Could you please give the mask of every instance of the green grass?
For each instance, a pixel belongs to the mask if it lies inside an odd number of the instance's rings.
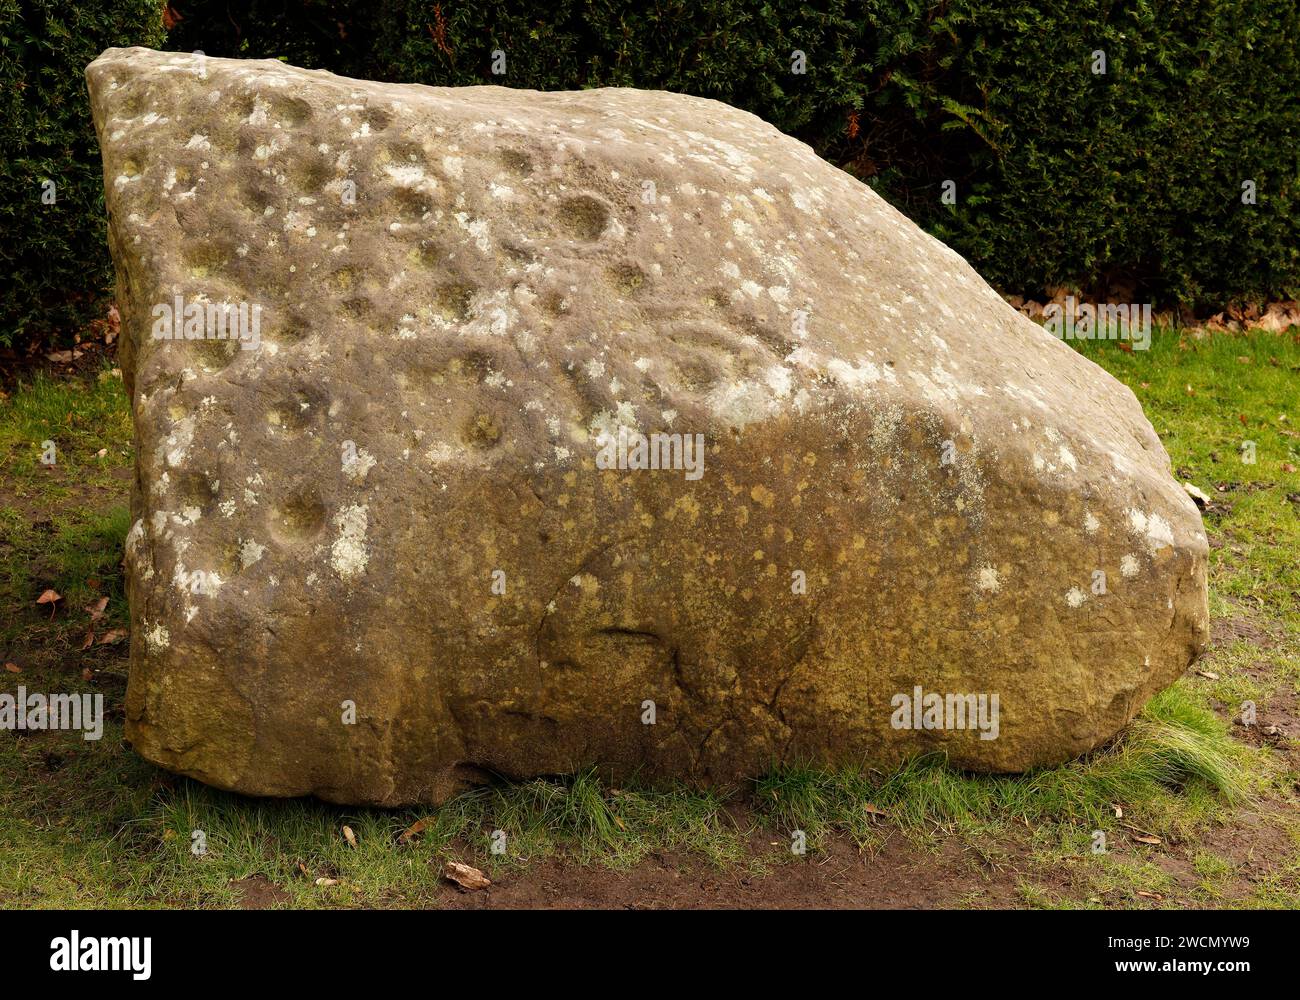
[[[1293,632],[1300,628],[1300,558],[1300,425],[1300,354],[1294,334],[1196,337],[1171,331],[1157,331],[1149,351],[1122,352],[1111,342],[1080,342],[1084,352],[1132,388],[1168,451],[1180,481],[1191,481],[1217,502],[1205,515],[1207,529],[1217,544],[1211,554],[1212,588],[1221,612],[1230,598],[1279,613]],[[1240,447],[1246,442],[1254,442],[1254,464],[1245,462]]]
[[[607,788],[592,773],[478,789],[435,809],[363,810],[306,801],[256,801],[220,792],[157,770],[122,745],[123,647],[81,644],[91,623],[84,607],[103,595],[110,599],[96,633],[127,625],[120,561],[130,472],[130,425],[120,379],[110,373],[84,382],[39,378],[13,388],[0,406],[0,639],[4,657],[23,669],[4,688],[104,692],[111,712],[103,740],[93,744],[68,733],[0,734],[0,906],[232,906],[243,896],[240,881],[260,876],[276,886],[278,906],[436,906],[443,863],[450,857],[479,865],[493,875],[526,873],[541,860],[561,854],[573,864],[628,869],[654,854],[749,875],[792,862],[789,835],[802,829],[815,860],[837,835],[872,854],[896,836],[923,854],[956,837],[979,869],[1010,880],[1020,904],[1047,908],[1194,905],[1300,907],[1300,827],[1294,819],[1297,781],[1291,744],[1253,739],[1231,721],[1248,700],[1266,714],[1281,695],[1300,692],[1300,479],[1299,413],[1300,347],[1292,336],[1196,338],[1158,330],[1150,351],[1126,353],[1105,342],[1082,345],[1087,353],[1133,388],[1169,451],[1176,471],[1211,496],[1211,617],[1235,629],[1191,675],[1156,697],[1114,743],[1068,765],[1017,776],[967,776],[928,756],[886,775],[863,769],[778,768],[731,798],[684,789]],[[1282,825],[1289,848],[1261,857],[1226,856],[1200,842],[1207,829],[1232,827],[1248,814]],[[65,596],[53,618],[35,599],[48,586]],[[55,469],[40,465],[40,444],[48,438],[60,446]],[[1254,440],[1256,463],[1242,463],[1238,446]],[[1108,838],[1106,854],[1091,851],[1098,829]],[[493,853],[493,831],[504,831],[504,852]],[[194,831],[202,831],[206,853],[192,852]],[[402,841],[400,835],[419,820],[424,832]],[[1136,835],[1155,835],[1160,845],[1142,844]]]
[[[1066,765],[1017,776],[982,776],[957,773],[937,757],[919,758],[883,779],[861,771],[830,772],[809,768],[779,768],[758,782],[756,799],[779,826],[803,830],[815,841],[831,830],[845,830],[864,848],[880,842],[880,813],[904,831],[927,834],[940,830],[980,837],[997,824],[1069,824],[1078,832],[1119,830],[1115,805],[1143,817],[1151,831],[1166,833],[1188,829],[1218,807],[1255,795],[1263,774],[1250,753],[1230,738],[1227,725],[1201,704],[1185,685],[1178,684],[1155,696],[1121,738],[1103,750]]]
[[[7,399],[0,400],[0,479],[20,496],[33,495],[44,500],[64,498],[74,489],[111,483],[110,470],[129,459],[132,435],[129,411],[120,374],[107,368],[92,380],[56,380],[42,373],[16,387]],[[55,445],[53,467],[41,463],[47,440]]]

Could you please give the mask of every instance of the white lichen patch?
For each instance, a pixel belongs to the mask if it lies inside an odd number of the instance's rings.
[[[1087,600],[1087,596],[1086,592],[1077,587],[1072,587],[1065,593],[1065,600],[1069,607],[1077,609],[1083,605]]]
[[[872,362],[859,359],[856,365],[839,358],[833,358],[826,363],[826,371],[839,382],[850,389],[859,390],[869,387],[881,381],[894,382],[895,378],[890,370]]]
[[[368,526],[368,511],[365,505],[352,505],[339,511],[333,520],[339,533],[332,547],[330,561],[331,565],[341,578],[348,580],[365,570],[369,557],[365,544],[365,538]]]
[[[978,570],[978,586],[981,591],[996,593],[1001,589],[1001,584],[997,570],[992,565],[985,565]]]
[[[1127,512],[1131,532],[1142,539],[1147,550],[1153,555],[1162,549],[1173,545],[1174,540],[1171,526],[1167,520],[1157,513],[1148,514],[1136,508],[1131,508]]]
[[[143,519],[137,519],[130,530],[125,541],[125,550],[128,555],[134,556],[136,547],[142,540],[144,536],[144,526]]]
[[[170,637],[168,629],[160,623],[150,627],[145,620],[144,636],[147,649],[152,652],[159,652],[168,648],[170,644]]]
[[[254,540],[250,539],[242,542],[239,550],[241,567],[242,569],[246,569],[260,560],[265,552],[265,547]]]
[[[1174,541],[1171,524],[1159,514],[1153,513],[1148,516],[1148,524],[1147,533],[1148,547],[1153,553],[1162,548],[1172,546]]]
[[[620,426],[632,433],[639,433],[634,404],[629,401],[619,401],[614,411],[600,411],[594,415],[587,429],[588,438],[602,443],[608,440],[617,439]]]
[[[1138,575],[1140,568],[1137,558],[1132,554],[1125,554],[1121,559],[1121,572],[1124,578],[1130,579]]]
[[[376,460],[370,453],[363,449],[357,449],[353,452],[350,448],[344,453],[342,461],[342,472],[351,481],[358,484],[363,482],[371,468],[376,464]]]
[[[182,464],[192,444],[195,431],[195,418],[191,415],[187,415],[178,421],[169,435],[159,447],[159,458],[169,467],[176,468]]]

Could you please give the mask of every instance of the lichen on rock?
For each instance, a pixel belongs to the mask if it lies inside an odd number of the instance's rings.
[[[1206,643],[1206,539],[1196,507],[1170,474],[1168,457],[1130,390],[1005,304],[964,261],[858,182],[756,117],[710,100],[622,88],[545,94],[492,87],[434,88],[350,80],[276,63],[111,48],[87,68],[123,316],[122,360],[135,420],[138,471],[127,560],[133,630],[127,735],[147,759],[230,790],[358,803],[437,802],[468,783],[601,766],[613,774],[729,785],[781,761],[889,765],[937,749],[961,767],[1004,772],[1064,761],[1112,737],[1156,690],[1176,679]],[[927,693],[949,710],[981,695],[999,712],[996,730],[925,715]]]

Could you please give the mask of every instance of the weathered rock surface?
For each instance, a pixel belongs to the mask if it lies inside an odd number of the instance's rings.
[[[1008,307],[965,262],[853,179],[753,116],[705,99],[627,89],[545,94],[496,88],[442,89],[355,81],[281,65],[112,48],[88,67],[123,312],[123,365],[135,412],[138,472],[127,552],[133,629],[127,734],[147,759],[227,789],[359,803],[434,801],[491,773],[521,777],[602,764],[616,774],[722,783],[761,773],[776,759],[886,764],[938,749],[962,766],[1003,772],[1066,760],[1113,736],[1153,692],[1175,680],[1206,642],[1206,540],[1197,509],[1170,474],[1168,458],[1130,390]],[[261,306],[261,330],[249,343],[153,338],[175,298]],[[998,695],[997,739],[969,729],[897,728],[896,696],[923,692]],[[620,432],[703,435],[703,470],[600,467]]]

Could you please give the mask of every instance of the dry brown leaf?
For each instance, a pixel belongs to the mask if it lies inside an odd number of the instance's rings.
[[[482,889],[490,886],[491,882],[483,872],[476,868],[453,861],[448,861],[443,872],[445,877],[467,891]]]
[[[21,673],[21,669],[17,664],[10,662],[6,662],[4,665],[4,669],[8,672],[13,673]]]
[[[357,848],[357,839],[355,834],[350,826],[344,825],[342,828],[342,835],[351,848]]]
[[[112,629],[104,633],[98,640],[98,645],[114,643],[124,638],[128,635],[128,631],[125,629]]]
[[[1200,509],[1204,509],[1209,504],[1210,500],[1207,495],[1191,482],[1184,482],[1183,485],[1184,490],[1193,501]]]
[[[1162,842],[1161,838],[1148,834],[1135,834],[1133,839],[1138,842],[1150,845],[1160,845]]]
[[[1136,895],[1145,898],[1152,899],[1157,901],[1161,901],[1165,898],[1162,894],[1140,890],[1136,890]]]
[[[1112,804],[1112,808],[1114,812],[1115,818],[1122,819],[1124,814],[1121,805],[1117,804]]]
[[[88,631],[80,648],[84,650],[93,645],[95,639],[95,635],[93,627],[87,630]]]
[[[1296,472],[1296,466],[1289,462],[1282,462],[1280,466],[1282,472],[1287,473],[1292,473]]]
[[[332,878],[320,877],[315,880],[315,885],[319,887],[326,887],[338,885],[338,880]]]
[[[85,607],[86,612],[90,615],[92,621],[98,620],[104,613],[109,599],[105,595],[95,602]]]
[[[1220,676],[1216,673],[1211,671],[1197,670],[1196,673],[1205,678],[1211,680],[1218,680]]]
[[[418,820],[399,835],[397,839],[399,844],[406,844],[423,833],[427,826],[425,819]]]
[[[83,681],[89,682],[93,680],[93,671],[88,667],[82,669],[82,675]]]

